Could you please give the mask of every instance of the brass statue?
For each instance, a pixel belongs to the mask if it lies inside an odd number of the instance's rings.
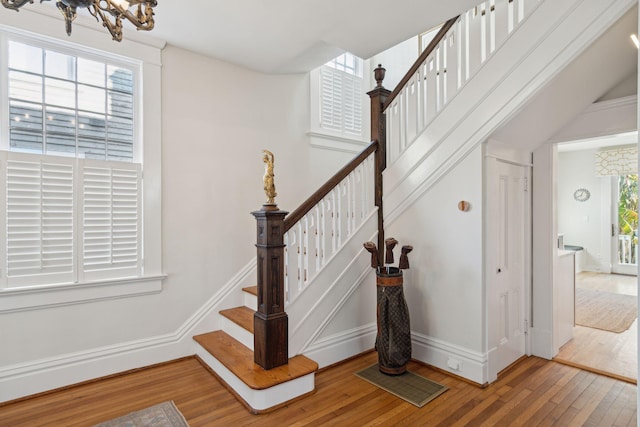
[[[266,205],[275,205],[275,198],[277,195],[274,180],[274,161],[275,159],[273,153],[265,149],[263,152],[263,161],[265,164],[265,172],[263,180],[264,182],[264,190],[267,197]]]

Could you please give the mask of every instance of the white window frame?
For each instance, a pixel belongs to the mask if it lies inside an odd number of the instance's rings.
[[[0,287],[0,313],[20,311],[54,306],[65,305],[160,292],[162,288],[162,280],[165,276],[162,271],[161,199],[161,51],[164,43],[151,38],[129,33],[127,38],[120,43],[113,42],[107,33],[89,17],[78,16],[72,37],[67,37],[55,8],[40,7],[36,13],[24,7],[18,14],[12,11],[0,14],[0,34],[8,32],[14,35],[31,38],[55,45],[64,45],[79,52],[109,54],[123,61],[135,60],[140,62],[139,72],[143,83],[137,87],[135,111],[140,115],[136,126],[134,158],[143,165],[144,189],[142,198],[143,250],[143,272],[141,276],[114,280],[86,280],[70,283],[14,288]],[[8,140],[8,109],[3,107],[0,111],[0,139]],[[0,73],[0,87],[7,87],[6,72]],[[1,35],[0,49],[6,49],[7,43]],[[0,222],[6,224],[5,212],[0,212]],[[0,190],[5,195],[4,179],[1,181]],[[0,278],[4,277],[6,271],[0,271]],[[0,52],[5,58],[7,52]]]
[[[366,60],[362,60],[361,65],[362,83],[360,100],[361,104],[361,130],[360,134],[328,129],[322,126],[322,94],[321,96],[322,85],[321,81],[323,68],[331,68],[326,64],[311,71],[310,74],[310,130],[308,134],[311,138],[311,145],[317,148],[356,153],[360,152],[364,146],[370,142],[369,128],[370,116],[369,98],[366,94],[370,88],[366,87],[370,79],[366,78],[370,61]]]

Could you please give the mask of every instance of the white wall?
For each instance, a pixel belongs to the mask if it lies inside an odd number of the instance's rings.
[[[482,146],[477,146],[444,177],[426,192],[384,230],[387,238],[394,237],[399,241],[399,245],[413,245],[414,249],[410,256],[411,269],[405,272],[404,284],[406,297],[409,307],[414,345],[413,354],[416,358],[446,369],[446,362],[448,357],[463,361],[460,370],[452,372],[478,382],[482,381],[472,371],[479,355],[485,352],[485,321],[483,313],[484,287],[483,278],[483,245]],[[458,201],[470,201],[471,209],[465,213],[457,209]]]
[[[58,360],[79,361],[109,354],[150,340],[175,334],[195,312],[255,256],[255,221],[250,212],[259,209],[266,198],[262,188],[263,167],[261,150],[265,148],[275,152],[275,176],[278,195],[276,201],[283,210],[292,210],[321,184],[320,179],[338,166],[329,154],[321,159],[311,158],[308,138],[309,104],[308,75],[264,75],[167,45],[162,54],[162,142],[163,162],[162,224],[164,272],[168,275],[159,294],[109,300],[76,305],[3,314],[0,320],[0,372],[38,373],[44,361],[49,366],[57,366]],[[128,355],[126,361],[97,372],[92,368],[77,369],[77,375],[69,375],[68,381],[73,382],[149,363],[149,359]],[[158,353],[158,361],[170,359],[176,355]],[[49,384],[60,385],[58,377]]]
[[[610,208],[610,177],[598,177],[595,173],[595,149],[577,151],[559,152],[557,165],[558,171],[558,234],[564,234],[564,244],[584,246],[581,269],[589,271],[599,271],[608,272],[610,263],[610,231],[608,227],[610,223],[610,217],[608,213]],[[573,197],[574,192],[579,188],[586,188],[592,196],[587,201],[583,202],[576,201]]]

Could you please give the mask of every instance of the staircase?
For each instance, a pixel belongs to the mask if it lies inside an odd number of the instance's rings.
[[[463,170],[465,159],[478,171],[471,181],[482,182],[480,148],[498,127],[508,121],[591,43],[632,7],[633,0],[487,0],[449,23],[393,92],[385,90],[379,83],[377,98],[372,95],[372,145],[285,219],[285,304],[289,320],[289,364],[265,371],[253,362],[253,316],[257,306],[255,288],[243,288],[244,306],[218,311],[220,330],[195,336],[196,354],[253,413],[265,413],[315,391],[314,376],[316,369],[357,354],[360,345],[371,343],[376,328],[354,322],[328,338],[321,333],[331,320],[350,309],[364,310],[362,301],[349,300],[371,275],[362,247],[363,241],[383,240],[382,220],[395,237],[410,236],[418,243],[436,242],[451,218],[429,216],[417,205],[444,206],[439,200],[432,204],[428,193],[456,170]],[[425,322],[412,324],[413,358],[482,385],[493,380],[488,375],[492,354],[477,338],[487,335],[481,310],[474,306],[460,311],[460,290],[474,292],[465,303],[481,303],[483,296],[481,268],[460,280],[459,273],[465,269],[455,264],[448,272],[442,262],[415,268],[412,275],[430,278],[429,291],[438,297],[430,300],[420,293],[415,313],[441,320],[456,316],[456,322],[429,330]],[[481,248],[482,217],[470,223],[465,239],[478,236],[477,248]],[[454,259],[459,248],[438,247],[430,253]],[[446,196],[454,190],[462,194],[468,185],[457,181],[441,192]],[[480,251],[469,256],[478,266],[482,261]],[[415,222],[398,221],[409,216]],[[450,208],[457,200],[446,200]],[[382,171],[385,191],[382,198]],[[302,355],[313,356],[320,364]],[[546,333],[538,324],[538,334]],[[481,187],[476,198],[482,200]]]
[[[194,336],[197,346],[196,354],[246,407],[251,413],[258,414],[268,412],[297,399],[313,393],[315,389],[314,374],[318,367],[317,363],[301,355],[289,359],[289,364],[269,370],[265,370],[254,362],[253,343],[253,318],[257,304],[257,287],[242,288],[245,305],[220,311],[223,321],[223,326],[221,330]]]

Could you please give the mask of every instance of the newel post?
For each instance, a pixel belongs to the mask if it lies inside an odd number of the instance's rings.
[[[288,364],[288,317],[284,309],[284,220],[288,212],[280,210],[274,200],[276,196],[273,169],[274,157],[271,152],[264,150],[264,158],[265,168],[264,185],[268,200],[260,210],[252,213],[257,223],[257,237],[256,241],[257,255],[257,310],[254,315],[254,362],[266,370]]]
[[[375,204],[378,208],[378,238],[377,247],[381,248],[384,247],[383,199],[383,183],[382,174],[386,167],[386,115],[383,108],[384,104],[391,92],[383,87],[382,83],[384,79],[386,70],[380,63],[374,71],[374,74],[377,85],[372,91],[368,92],[371,102],[371,140],[379,142],[375,157]],[[378,264],[383,266],[382,251],[380,250]]]

